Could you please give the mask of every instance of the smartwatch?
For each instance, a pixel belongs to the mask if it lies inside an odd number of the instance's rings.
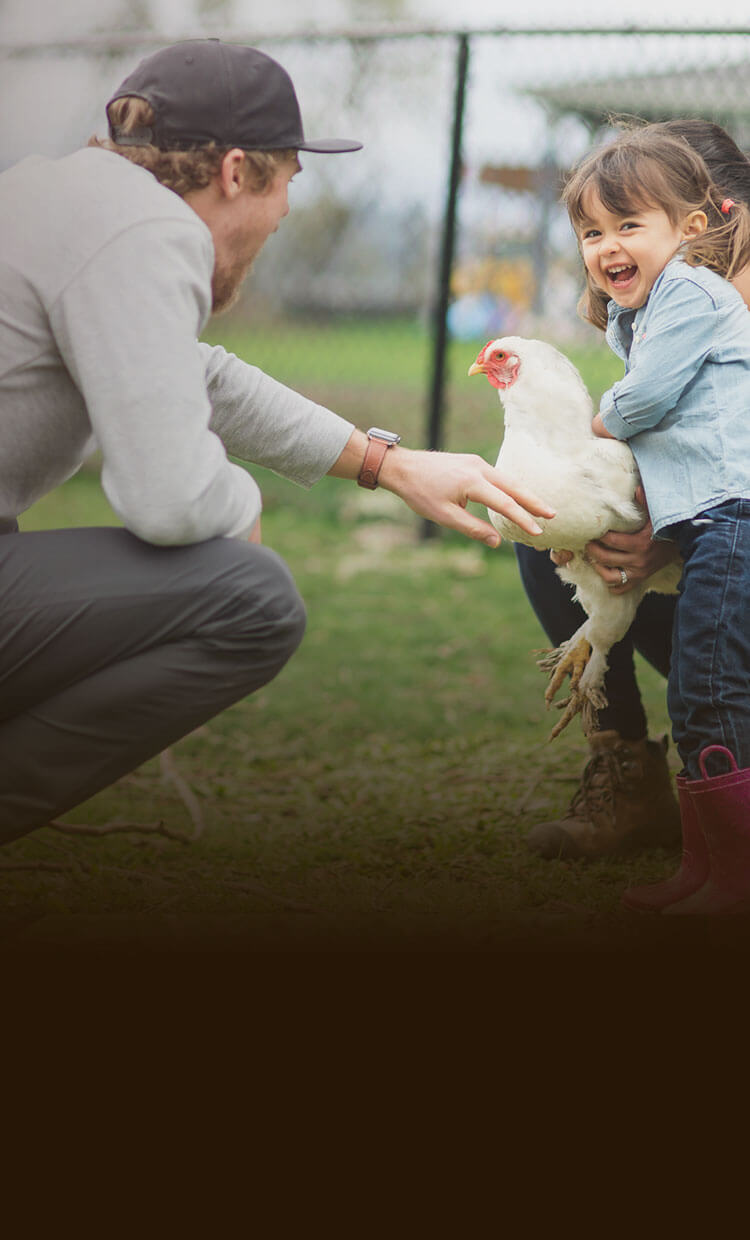
[[[358,485],[367,489],[373,490],[377,487],[379,474],[388,449],[398,444],[401,439],[400,435],[393,432],[372,426],[367,432],[368,441],[362,466],[357,479]]]

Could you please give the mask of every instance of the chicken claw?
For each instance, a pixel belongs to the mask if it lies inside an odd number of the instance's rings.
[[[580,713],[584,735],[588,737],[598,730],[598,712],[607,705],[607,699],[603,691],[593,685],[580,690],[574,689],[566,700],[554,704],[557,709],[565,711],[562,716],[549,735],[549,740],[555,739],[575,716]]]
[[[564,647],[559,648],[538,662],[541,669],[553,672],[545,693],[545,700],[549,706],[560,688],[566,676],[570,675],[572,695],[577,688],[592,653],[592,646],[585,638],[581,638],[573,649],[568,650]]]
[[[567,643],[549,653],[537,662],[542,669],[552,673],[545,694],[545,699],[548,710],[553,704],[553,700],[566,676],[570,675],[570,693],[566,699],[553,705],[564,713],[550,734],[550,741],[558,736],[577,714],[581,714],[584,733],[588,734],[596,729],[597,708],[607,702],[598,690],[580,685],[592,654],[592,644],[582,636],[576,643],[568,648]]]
[[[555,704],[556,708],[564,711],[562,716],[550,733],[549,738],[550,741],[554,739],[566,728],[568,724],[583,708],[586,700],[583,695],[576,693],[572,693],[569,697],[563,701]]]

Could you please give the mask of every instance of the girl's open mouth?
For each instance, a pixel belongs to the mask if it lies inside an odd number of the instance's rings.
[[[607,271],[607,279],[614,288],[620,290],[626,288],[635,277],[638,269],[637,266],[622,266],[624,267],[612,268]]]

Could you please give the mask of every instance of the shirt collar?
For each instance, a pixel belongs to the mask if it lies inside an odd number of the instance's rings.
[[[627,356],[632,342],[632,334],[635,322],[640,320],[645,312],[654,293],[659,287],[669,270],[678,264],[684,265],[685,261],[678,251],[667,263],[655,281],[645,303],[636,309],[621,306],[615,300],[610,300],[608,304],[608,314],[607,335],[611,342],[619,346],[617,350],[623,356]]]
[[[612,323],[616,319],[623,315],[633,315],[637,314],[645,309],[654,292],[658,289],[668,270],[678,264],[685,265],[685,261],[678,252],[667,263],[664,268],[655,281],[653,286],[645,303],[636,310],[621,306],[615,301],[611,299],[608,303],[608,323]]]

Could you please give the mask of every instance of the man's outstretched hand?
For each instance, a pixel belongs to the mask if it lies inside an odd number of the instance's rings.
[[[483,505],[507,518],[532,535],[543,532],[533,517],[554,517],[554,510],[541,499],[504,476],[477,455],[419,451],[399,448],[391,450],[386,454],[380,476],[380,484],[398,495],[418,514],[448,528],[453,528],[470,537],[492,547],[498,546],[501,540],[499,533],[490,523],[466,511],[466,505],[470,501]]]

